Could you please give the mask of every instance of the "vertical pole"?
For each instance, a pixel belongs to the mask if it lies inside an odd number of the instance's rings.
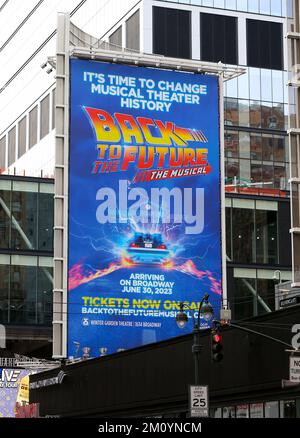
[[[58,13],[56,61],[56,94],[55,117],[55,185],[54,208],[54,278],[53,301],[53,358],[61,358],[67,357],[67,329],[68,269],[67,271],[68,255],[68,165],[69,143],[69,51],[70,19],[68,14]]]
[[[194,380],[195,384],[197,387],[200,383],[200,354],[201,350],[200,339],[200,330],[198,326],[195,326],[193,330],[194,337],[193,338],[193,342],[192,351],[194,358],[194,373],[195,371]]]
[[[223,305],[226,310],[228,308],[227,285],[227,279],[226,256],[226,211],[225,188],[225,157],[224,124],[224,81],[223,74],[219,74],[219,124],[220,146],[220,173],[221,185],[220,189],[221,193],[221,240],[222,262],[222,293]]]

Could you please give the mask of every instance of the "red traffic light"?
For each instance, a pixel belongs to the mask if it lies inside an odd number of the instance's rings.
[[[223,358],[223,351],[222,353],[223,348],[222,341],[222,337],[220,333],[216,330],[213,330],[212,332],[211,343],[211,350],[212,358],[213,362],[220,362]]]
[[[213,341],[216,343],[220,343],[222,340],[222,336],[219,334],[214,334],[213,337]]]

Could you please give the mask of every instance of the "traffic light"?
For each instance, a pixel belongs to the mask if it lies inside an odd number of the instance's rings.
[[[223,358],[223,352],[222,337],[220,333],[217,329],[213,329],[215,330],[212,330],[211,342],[211,346],[212,360],[215,362],[220,362]]]

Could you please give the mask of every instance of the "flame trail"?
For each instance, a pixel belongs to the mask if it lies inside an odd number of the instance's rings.
[[[82,285],[110,274],[120,269],[129,268],[137,265],[132,262],[132,261],[124,257],[119,263],[112,263],[106,268],[94,271],[80,263],[75,264],[69,271],[69,290],[72,290]],[[160,268],[170,271],[174,270],[198,279],[208,279],[210,283],[210,290],[217,295],[222,295],[221,282],[215,278],[209,270],[199,271],[192,260],[187,260],[183,265],[176,265],[172,262],[166,262]]]

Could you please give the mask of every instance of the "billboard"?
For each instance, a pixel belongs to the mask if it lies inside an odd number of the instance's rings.
[[[32,372],[28,370],[18,369],[0,368],[0,418],[12,417],[16,416],[17,409],[19,405],[25,405],[29,403],[29,375]]]
[[[181,300],[196,311],[205,293],[209,293],[209,302],[213,305],[215,318],[219,317],[222,291],[220,152],[219,111],[219,88],[217,76],[187,73],[86,60],[71,59],[69,181],[68,298],[68,357],[94,357],[116,352],[192,332],[191,323],[181,332],[174,321]],[[201,326],[207,329],[208,323],[201,319]]]

